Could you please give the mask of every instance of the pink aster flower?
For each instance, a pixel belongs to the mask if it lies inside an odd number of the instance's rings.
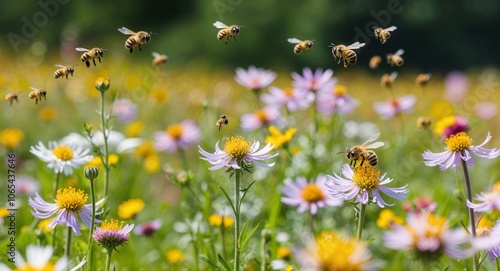
[[[314,100],[314,94],[309,91],[305,89],[297,88],[288,88],[282,89],[275,87],[271,86],[269,89],[269,93],[264,93],[260,95],[261,101],[270,107],[275,107],[279,109],[286,106],[289,112],[294,112],[300,110],[307,109]]]
[[[481,101],[483,102],[478,102],[475,106],[475,112],[477,116],[484,120],[488,120],[491,119],[496,116],[498,110],[496,104],[492,102],[486,101]]]
[[[411,112],[416,101],[416,97],[413,95],[405,95],[405,96],[393,98],[386,102],[374,102],[374,110],[379,114],[382,119],[388,119],[393,117],[401,113],[407,113]]]
[[[232,169],[240,169],[254,164],[259,166],[268,168],[274,166],[275,163],[265,164],[266,163],[257,162],[272,158],[278,155],[278,153],[273,154],[269,154],[272,150],[274,146],[270,144],[268,144],[259,151],[260,144],[258,141],[250,142],[239,136],[240,137],[232,137],[226,140],[223,151],[219,147],[219,142],[216,143],[214,153],[209,153],[198,146],[200,152],[203,156],[201,159],[208,161],[213,166],[208,169],[215,170],[223,168]]]
[[[489,149],[481,147],[491,140],[491,136],[489,131],[487,137],[483,143],[477,146],[472,146],[472,139],[464,132],[459,132],[459,133],[452,135],[445,140],[446,148],[444,152],[435,153],[428,150],[423,153],[424,164],[428,166],[440,166],[441,171],[450,168],[457,168],[461,161],[465,161],[467,166],[470,167],[474,165],[473,155],[481,158],[492,159],[498,157],[500,154],[500,149]]]
[[[133,103],[133,102],[126,98],[122,98],[114,101],[112,109],[112,115],[116,116],[119,121],[123,123],[128,123],[136,119],[137,115],[137,105]]]
[[[193,145],[199,141],[201,137],[201,132],[199,126],[192,120],[184,120],[182,123],[169,125],[165,131],[159,131],[154,133],[155,141],[155,148],[159,151],[163,151],[167,153],[172,153],[180,149],[184,149]]]
[[[328,194],[325,184],[327,177],[324,175],[318,175],[316,179],[308,183],[306,178],[301,176],[296,178],[295,183],[292,179],[288,178],[284,181],[285,186],[281,189],[284,195],[281,200],[285,204],[293,206],[298,206],[298,212],[301,213],[307,210],[313,215],[315,215],[319,208],[323,208],[327,206],[340,206],[344,202],[340,199],[334,198]]]
[[[162,225],[162,221],[160,219],[156,219],[156,220],[144,223],[139,225],[134,229],[134,233],[137,235],[143,235],[149,237],[153,235],[161,226]]]
[[[359,104],[359,102],[346,94],[346,87],[342,85],[336,85],[331,88],[327,89],[325,88],[321,91],[317,92],[317,110],[327,116],[335,114],[339,114],[343,115],[347,114],[351,114],[354,110]]]
[[[135,225],[128,225],[123,226],[124,222],[118,222],[117,220],[111,219],[102,222],[100,227],[96,227],[96,228],[92,236],[95,241],[101,246],[105,248],[109,251],[115,250],[119,246],[125,244],[128,240],[131,232]]]
[[[469,124],[468,120],[460,116],[447,116],[437,121],[435,126],[434,131],[437,135],[440,135],[443,140],[454,134],[456,134],[460,132],[465,132],[468,130],[468,126]]]
[[[74,190],[76,189],[71,187],[64,189],[60,189],[57,191],[55,203],[49,203],[42,199],[40,195],[36,193],[35,197],[28,199],[29,204],[34,210],[30,211],[35,218],[46,219],[56,214],[56,218],[46,227],[53,228],[57,225],[64,225],[72,228],[76,235],[81,235],[80,229],[80,225],[78,221],[78,216],[86,227],[90,227],[92,211],[92,204],[85,204],[89,196],[81,190]],[[105,199],[101,199],[100,201],[96,202],[96,206],[101,205]],[[96,214],[101,214],[102,210],[98,213],[96,209]],[[96,219],[96,223],[100,221]]]
[[[258,110],[252,113],[244,114],[241,118],[241,123],[240,125],[243,131],[249,132],[262,127],[265,125],[273,125],[278,123],[281,115],[279,110],[276,108],[270,107],[266,107]]]
[[[261,68],[257,68],[254,66],[250,66],[247,71],[241,68],[236,68],[236,74],[234,78],[237,83],[251,90],[259,90],[266,87],[274,81],[277,76],[275,72]]]
[[[500,243],[497,243],[497,244],[491,247],[487,248],[487,252],[490,258],[490,262],[492,262],[496,259],[500,258]],[[494,237],[498,239],[500,235],[500,220],[498,220],[495,225],[491,230],[491,231],[488,236],[484,237],[487,238]]]
[[[469,85],[469,81],[467,75],[459,71],[454,71],[447,74],[444,80],[445,88],[445,97],[448,101],[453,102],[460,102],[465,96],[467,92]]]
[[[470,208],[474,209],[475,212],[489,212],[494,210],[499,211],[500,211],[500,181],[494,185],[492,190],[487,192],[479,193],[481,194],[476,195],[475,199],[481,203],[473,203],[469,201],[467,201],[467,206]]]
[[[376,203],[379,207],[392,206],[393,204],[386,203],[382,198],[379,192],[382,192],[389,197],[400,200],[405,199],[408,193],[407,185],[397,188],[389,188],[384,185],[392,182],[392,178],[385,178],[386,174],[380,175],[380,171],[370,166],[359,166],[353,169],[348,164],[344,164],[342,170],[342,174],[345,178],[342,177],[334,173],[334,176],[327,175],[330,182],[325,185],[329,188],[330,194],[335,198],[345,200],[356,200],[353,202],[358,202],[365,204],[372,202]]]
[[[330,88],[336,83],[337,79],[333,77],[333,70],[329,69],[323,72],[322,68],[315,69],[317,70],[313,73],[309,67],[305,67],[302,72],[302,75],[292,72],[291,76],[294,80],[291,85],[296,88],[300,88],[308,90],[312,92],[315,92],[323,88]]]

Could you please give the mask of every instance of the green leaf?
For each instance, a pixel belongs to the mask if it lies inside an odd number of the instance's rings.
[[[253,235],[260,225],[260,223],[256,225],[249,233],[243,232],[244,233],[243,236],[244,236],[241,242],[241,249],[243,249],[243,248],[250,238]],[[244,224],[248,224],[248,220],[247,222]]]
[[[219,263],[223,266],[226,271],[231,271],[231,270],[229,266],[223,257],[218,253],[218,257]]]
[[[247,188],[246,188],[241,191],[245,191],[244,192],[241,198],[239,203],[237,203],[240,210],[241,206],[241,204],[247,193],[251,187],[256,181],[253,181],[253,182],[249,184]]]
[[[230,197],[224,189],[220,186],[219,187],[220,189],[226,198],[230,205],[232,209],[234,214],[236,214],[236,210],[233,203],[232,202],[231,198]]]
[[[214,263],[207,257],[204,255],[200,255],[199,257],[205,262],[213,268],[215,268],[215,270],[224,271]]]

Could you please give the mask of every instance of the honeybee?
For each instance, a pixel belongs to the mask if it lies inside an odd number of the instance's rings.
[[[32,87],[29,88],[33,90],[29,93],[29,98],[31,99],[35,99],[36,105],[40,99],[41,102],[43,96],[44,100],[46,100],[46,94],[47,94],[46,90],[42,89],[39,89]]]
[[[427,85],[427,84],[431,78],[431,74],[429,73],[425,74],[420,74],[416,77],[415,82],[418,85],[423,87],[423,86]]]
[[[145,44],[150,42],[151,38],[151,34],[144,31],[135,32],[125,27],[122,27],[118,29],[118,31],[126,35],[132,35],[126,40],[125,45],[125,47],[130,50],[130,53],[133,53],[133,47],[138,46],[140,52],[141,50],[142,52],[141,44]]]
[[[216,124],[219,128],[219,132],[220,131],[223,125],[228,125],[229,121],[229,118],[225,115],[223,113],[217,121]]]
[[[398,75],[398,72],[395,71],[390,74],[383,74],[381,78],[380,84],[383,88],[384,87],[390,88],[396,79]]]
[[[166,63],[168,60],[168,56],[167,56],[164,54],[160,54],[156,52],[153,52],[152,55],[154,58],[152,62],[153,65],[158,65],[164,63]]]
[[[391,66],[395,66],[399,67],[403,65],[404,63],[404,61],[402,57],[400,56],[404,54],[404,50],[402,49],[400,49],[393,54],[388,54],[386,55],[387,61],[387,63],[391,65]]]
[[[18,103],[18,95],[14,93],[9,93],[5,96],[5,100],[9,102],[9,103],[11,106],[14,100]]]
[[[393,26],[386,28],[374,27],[374,34],[376,39],[379,39],[382,44],[385,44],[387,40],[391,37],[391,33],[390,32],[395,30],[398,28],[394,26]]]
[[[310,40],[304,40],[304,41],[294,38],[288,38],[287,40],[289,43],[296,44],[294,48],[294,54],[298,55],[302,53],[305,53],[312,48],[314,42]]]
[[[366,44],[364,43],[356,42],[348,46],[342,45],[343,44],[337,45],[331,43],[330,47],[332,48],[332,53],[334,57],[335,61],[336,60],[338,56],[339,59],[338,64],[343,60],[343,64],[346,69],[348,64],[352,65],[356,64],[357,60],[357,56],[353,49],[358,49],[364,46]]]
[[[86,63],[86,67],[90,67],[90,62],[88,61],[92,60],[94,65],[95,67],[96,65],[95,59],[97,58],[99,61],[100,64],[101,62],[101,57],[103,57],[104,50],[106,50],[107,49],[95,47],[90,50],[85,48],[84,48],[79,47],[75,49],[80,52],[84,52],[81,57],[81,61]]]
[[[369,66],[372,70],[373,70],[377,69],[382,61],[382,59],[379,55],[375,55],[370,59]]]
[[[54,78],[57,79],[64,76],[68,79],[68,75],[69,75],[73,76],[74,70],[74,66],[65,66],[58,64],[56,64],[55,67],[59,67],[60,68],[56,70],[54,74]]]
[[[232,25],[228,26],[223,23],[219,21],[216,21],[213,25],[217,28],[221,29],[217,34],[217,39],[222,41],[225,37],[225,43],[226,45],[228,41],[232,36],[236,42],[237,41],[236,36],[240,31],[240,27],[237,25]]]
[[[365,160],[372,166],[376,166],[378,162],[378,158],[375,152],[368,149],[373,149],[378,148],[384,145],[384,143],[379,141],[377,142],[373,142],[380,136],[380,132],[369,137],[363,144],[351,147],[352,148],[346,148],[345,152],[347,159],[351,160],[350,165],[351,167],[356,166],[358,160],[361,160],[360,166],[362,166]]]

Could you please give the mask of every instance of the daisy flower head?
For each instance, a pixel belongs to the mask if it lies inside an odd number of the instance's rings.
[[[293,88],[291,87],[282,89],[272,86],[269,89],[269,93],[264,93],[260,95],[260,100],[265,104],[270,107],[275,107],[279,109],[286,106],[287,110],[290,112],[294,112],[298,110],[303,110],[308,108],[314,99],[314,94],[306,89],[298,88]]]
[[[309,67],[305,67],[302,72],[302,74],[294,73],[293,71],[291,75],[293,79],[292,86],[301,89],[305,89],[313,93],[323,88],[330,88],[334,86],[337,81],[337,79],[333,77],[333,70],[329,69],[324,71],[320,68],[316,69],[314,73]]]
[[[199,126],[192,120],[184,120],[182,123],[169,125],[165,131],[154,132],[155,144],[155,148],[159,151],[163,151],[167,153],[172,153],[180,149],[184,149],[193,145],[199,141],[201,137],[201,132]]]
[[[284,195],[281,199],[282,202],[288,205],[294,206],[298,206],[298,212],[301,213],[307,210],[309,211],[311,215],[315,215],[319,208],[324,208],[328,206],[339,206],[343,204],[343,199],[335,198],[328,194],[327,188],[325,185],[327,178],[325,175],[319,174],[315,180],[308,182],[306,178],[301,176],[297,177],[294,182],[291,178],[287,178],[284,182],[285,186],[281,189]]]
[[[88,154],[90,150],[89,148],[83,148],[82,146],[74,145],[67,145],[59,144],[56,142],[52,141],[48,143],[48,147],[47,149],[41,141],[35,146],[31,146],[30,152],[35,155],[41,160],[48,163],[47,167],[53,169],[55,173],[63,173],[67,176],[73,174],[73,169],[78,168],[92,160],[93,156]]]
[[[414,256],[418,259],[429,261],[434,261],[439,259],[444,253],[450,257],[458,259],[466,258],[471,255],[471,250],[464,248],[470,245],[470,237],[467,232],[460,228],[454,229],[450,229],[446,219],[433,214],[424,212],[419,214],[410,212],[406,220],[406,225],[393,225],[391,230],[387,231],[382,238],[385,246],[391,249],[398,250],[407,250],[412,252]]]
[[[278,123],[281,115],[279,109],[269,106],[262,109],[259,109],[252,113],[244,114],[241,118],[241,123],[240,125],[243,131],[248,132],[258,129],[265,125],[272,125]]]
[[[373,107],[377,114],[383,119],[389,119],[393,117],[402,113],[407,113],[411,112],[416,101],[416,97],[413,95],[404,95],[406,96],[392,98],[386,102],[375,102]]]
[[[474,165],[473,155],[481,158],[492,159],[498,157],[500,154],[500,149],[488,149],[483,147],[491,138],[489,131],[487,137],[483,143],[477,146],[472,146],[472,139],[464,132],[460,132],[452,135],[445,140],[446,149],[444,152],[434,153],[428,150],[423,153],[424,164],[428,166],[440,166],[441,171],[450,168],[457,168],[463,159],[466,163],[467,167],[470,167]]]
[[[468,129],[468,124],[469,124],[468,120],[460,116],[447,116],[442,118],[437,121],[434,129],[434,133],[442,138],[443,140],[454,134],[456,134],[460,132],[466,132]]]
[[[137,235],[143,235],[147,237],[149,237],[153,235],[162,225],[162,221],[159,219],[155,219],[154,221],[146,222],[137,226],[134,230],[134,233]]]
[[[274,81],[277,76],[275,72],[261,68],[256,68],[255,66],[251,66],[246,70],[240,67],[236,68],[236,74],[234,78],[237,83],[251,90],[259,90],[266,87]]]
[[[467,207],[474,209],[475,212],[489,212],[494,210],[496,211],[500,211],[500,181],[497,181],[494,186],[492,190],[487,192],[483,192],[475,196],[475,199],[481,203],[473,203],[467,200]]]
[[[70,263],[67,257],[61,257],[55,264],[50,261],[54,251],[53,247],[49,246],[27,245],[26,250],[26,262],[21,255],[16,259],[15,263],[16,269],[11,269],[4,264],[0,263],[0,271],[35,271],[39,270],[43,271],[48,270],[59,271],[63,271],[67,270],[74,271],[79,269],[85,264],[86,260],[84,259],[77,265],[71,269],[68,268]]]
[[[381,172],[373,167],[365,165],[363,166],[359,166],[353,169],[348,164],[344,164],[342,170],[342,177],[334,173],[334,176],[327,175],[329,182],[325,184],[329,189],[329,191],[334,198],[345,200],[353,200],[362,204],[366,204],[370,202],[376,203],[379,207],[392,206],[393,204],[386,203],[382,198],[380,192],[382,192],[389,197],[400,200],[404,200],[408,194],[407,185],[396,188],[391,188],[384,186],[394,180],[390,178],[386,178],[386,174],[380,175]]]
[[[68,227],[71,227],[76,235],[81,235],[79,222],[78,221],[79,217],[85,226],[90,227],[92,211],[92,204],[85,204],[88,198],[88,194],[86,194],[81,190],[70,187],[71,188],[60,189],[57,191],[56,196],[55,203],[49,203],[42,199],[40,195],[36,192],[34,198],[29,197],[28,202],[33,209],[31,212],[34,217],[40,219],[46,219],[54,215],[56,215],[55,219],[46,227],[53,228],[57,225],[64,225]],[[100,201],[96,202],[96,206],[101,205],[105,199],[101,199]],[[103,212],[95,210],[95,214],[100,214]],[[96,219],[96,222],[101,221]]]
[[[130,225],[128,224],[124,226],[124,222],[112,219],[108,220],[102,221],[101,226],[96,228],[92,236],[95,241],[101,246],[105,248],[109,251],[116,249],[117,246],[124,245],[128,240],[131,232],[135,225]]]
[[[263,167],[268,168],[274,166],[275,163],[270,163],[268,164],[260,162],[277,156],[279,153],[271,154],[270,153],[274,146],[270,144],[268,144],[259,150],[260,144],[258,141],[250,142],[240,136],[236,137],[231,137],[226,140],[223,151],[219,148],[219,140],[215,146],[215,153],[210,153],[198,146],[199,150],[203,157],[201,159],[208,161],[213,166],[208,169],[215,170],[225,168],[229,170],[232,169],[238,170],[247,168],[254,164]]]
[[[331,88],[327,89],[325,88],[317,93],[317,107],[318,111],[325,115],[330,116],[328,115],[338,114],[342,115],[351,114],[354,110],[359,104],[359,102],[348,95],[347,94],[346,87],[342,85],[336,85]]]

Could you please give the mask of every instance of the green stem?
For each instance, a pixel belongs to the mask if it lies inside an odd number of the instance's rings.
[[[59,181],[60,177],[60,173],[56,173],[56,177],[54,187],[54,198],[56,198],[58,189]]]
[[[261,271],[266,271],[266,239],[265,232],[268,230],[264,229],[261,233],[261,247],[260,249],[261,253],[260,258],[261,256]]]
[[[235,170],[235,183],[234,196],[235,218],[235,229],[234,252],[234,271],[239,271],[240,269],[240,233],[240,186],[241,170]]]
[[[466,163],[467,162],[462,159],[462,166],[465,178],[465,179],[467,198],[469,202],[472,202],[472,195],[470,181],[468,170],[468,168]],[[468,208],[469,217],[471,228],[471,233],[474,239],[476,236],[476,228],[474,215],[474,211],[472,208]],[[473,269],[474,271],[478,270],[478,261],[477,256],[475,253],[473,256]],[[463,157],[465,156],[464,151],[461,151],[462,158]]]
[[[69,261],[71,259],[70,256],[71,243],[72,229],[71,227],[67,227],[67,238],[65,255]],[[69,270],[69,264],[67,267],[67,270]]]
[[[366,204],[361,204],[361,207],[358,219],[357,239],[357,240],[361,240],[363,228],[365,214],[366,208]]]
[[[225,235],[225,229],[224,220],[224,216],[222,216],[222,222],[220,228],[221,239],[222,247],[222,251],[224,259],[228,259],[227,258]]]
[[[105,271],[109,271],[110,269],[111,262],[111,258],[113,250],[112,249],[108,249],[108,251],[106,259],[105,267]]]
[[[186,172],[189,168],[189,166],[186,154],[183,149],[178,149],[179,151],[180,157],[183,167],[183,168]]]
[[[105,168],[105,196],[106,198],[108,194],[109,180],[109,160],[108,139],[108,131],[107,122],[105,116],[106,115],[104,110],[105,104],[104,91],[101,91],[101,113],[100,111],[101,117],[101,127],[103,135],[104,143],[104,156],[102,159],[103,164]]]
[[[197,241],[198,239],[194,232],[191,232],[193,239],[192,243],[193,245],[193,256],[195,263],[195,270],[199,271],[199,259],[198,261],[199,254]]]
[[[499,271],[500,271],[500,263],[499,258],[496,258],[495,260],[496,270]]]
[[[93,241],[92,243],[94,229],[95,219],[95,209],[96,211],[95,201],[94,184],[93,180],[94,179],[90,180],[90,190],[92,207],[91,220],[89,237],[88,241],[87,262],[87,270],[92,270],[92,259]]]

